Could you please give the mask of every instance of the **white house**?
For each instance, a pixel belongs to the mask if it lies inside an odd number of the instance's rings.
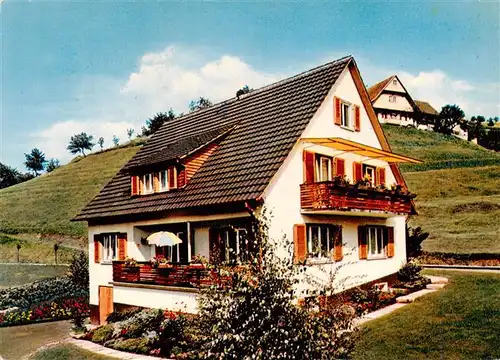
[[[246,251],[258,251],[252,240],[251,222],[254,215],[264,207],[271,212],[269,235],[274,239],[285,236],[293,241],[295,259],[313,275],[319,267],[333,269],[342,264],[353,263],[340,269],[338,279],[350,278],[349,287],[364,283],[390,282],[405,260],[405,225],[408,215],[415,213],[412,200],[398,166],[400,162],[419,162],[413,159],[392,153],[374,111],[353,57],[345,57],[244,95],[180,117],[163,125],[129,162],[74,219],[88,221],[89,233],[91,318],[94,323],[103,322],[107,314],[115,308],[130,306],[157,307],[196,312],[196,295],[201,284],[211,281],[210,272],[191,262],[195,255],[205,256],[211,262],[245,263]],[[174,232],[184,241],[175,247],[166,249],[148,245],[147,236],[158,231]],[[150,263],[157,253],[171,255],[172,266],[155,268]],[[126,257],[137,259],[137,266],[129,266],[123,262]],[[344,176],[352,183],[358,182],[358,186],[341,184]],[[388,190],[397,184],[396,191]]]

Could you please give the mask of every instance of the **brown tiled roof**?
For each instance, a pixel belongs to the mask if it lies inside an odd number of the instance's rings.
[[[415,104],[416,104],[420,111],[426,114],[434,115],[438,115],[439,114],[437,110],[435,109],[427,102],[416,100],[415,99]]]
[[[191,154],[197,150],[222,137],[234,128],[234,125],[227,125],[178,139],[170,143],[163,145],[163,137],[156,137],[143,146],[135,156],[126,164],[122,170],[130,170],[130,172],[137,172],[144,167],[164,163],[182,158]]]
[[[122,169],[77,216],[74,220],[87,220],[113,216],[150,213],[186,208],[224,204],[257,199],[263,192],[285,159],[341,73],[353,58],[349,56],[310,70],[306,72],[249,93],[239,99],[234,98],[206,109],[194,112],[165,123],[152,137],[147,144],[130,160],[130,164],[137,164],[170,144],[205,133],[235,126],[222,140],[218,148],[199,169],[184,188],[163,193],[130,197],[130,176]],[[167,150],[177,154],[185,151]]]
[[[395,75],[391,75],[391,76],[383,80],[368,88],[367,89],[369,97],[372,102],[378,97],[383,90],[388,84],[394,76]]]

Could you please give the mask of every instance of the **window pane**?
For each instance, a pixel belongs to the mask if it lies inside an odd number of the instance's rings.
[[[319,228],[316,226],[312,226],[311,229],[311,247],[310,252],[311,252],[315,255],[317,254],[319,250],[319,245],[318,247],[319,241]]]
[[[329,167],[330,159],[322,157],[321,160],[321,181],[328,181],[329,179]]]
[[[377,238],[378,254],[383,254],[384,252],[383,234],[382,228],[377,228]]]
[[[111,235],[111,242],[112,258],[115,259],[117,254],[117,236],[115,235]]]
[[[369,238],[370,242],[369,243],[370,249],[370,253],[373,255],[375,255],[377,251],[376,246],[376,240],[375,229],[373,228],[368,228],[369,234]]]
[[[330,232],[328,227],[326,226],[322,226],[320,227],[321,237],[321,256],[324,257],[329,257],[329,250],[331,249],[330,244],[331,239],[330,238]]]
[[[160,186],[162,190],[168,189],[167,188],[167,172],[165,171],[161,171],[160,174]]]

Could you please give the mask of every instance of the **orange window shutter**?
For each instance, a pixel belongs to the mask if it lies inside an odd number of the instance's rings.
[[[118,235],[118,260],[125,260],[125,259],[127,255],[127,235],[126,233],[122,233]]]
[[[355,131],[359,132],[360,130],[361,123],[360,118],[360,107],[356,105],[354,107],[355,118],[354,121],[354,127]]]
[[[368,251],[366,235],[366,227],[364,226],[358,226],[358,246],[359,258],[360,260],[365,259],[367,259],[368,255]]]
[[[101,236],[99,235],[94,235],[94,263],[100,263],[101,255]]]
[[[303,155],[303,163],[304,179],[304,183],[313,183],[314,181],[314,168],[315,158],[314,153],[310,152],[304,150]]]
[[[343,258],[343,251],[342,232],[342,228],[341,226],[337,226],[335,227],[334,242],[334,260],[337,261],[341,261]]]
[[[387,227],[387,235],[388,239],[387,250],[387,257],[394,257],[395,253],[394,242],[394,228],[392,227]]]
[[[334,124],[340,126],[341,124],[341,101],[338,97],[334,97]]]
[[[131,176],[131,194],[132,196],[140,194],[139,193],[139,177],[137,176]]]
[[[307,249],[306,230],[306,226],[303,224],[295,224],[293,229],[294,247],[294,258],[295,262],[300,262],[305,260],[307,255]]]
[[[178,170],[178,187],[180,188],[186,185],[186,172],[185,168],[180,169],[182,170]]]
[[[362,180],[363,176],[362,175],[362,164],[359,162],[353,162],[353,175],[354,181]]]

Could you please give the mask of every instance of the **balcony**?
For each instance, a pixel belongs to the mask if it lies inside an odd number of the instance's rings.
[[[353,214],[362,214],[368,212],[376,214],[412,214],[412,200],[416,195],[403,193],[396,191],[384,190],[372,188],[361,188],[351,185],[340,185],[330,181],[325,182],[309,183],[300,185],[301,207],[302,211],[314,213],[349,212]]]
[[[124,261],[113,261],[113,282],[118,283],[123,283],[166,286],[185,288],[199,288],[205,286],[211,286],[215,285],[219,287],[226,286],[230,281],[231,277],[222,275],[216,271],[209,269],[204,264],[177,264],[161,265],[158,267],[153,267],[151,262],[138,262],[133,265],[126,264]]]

